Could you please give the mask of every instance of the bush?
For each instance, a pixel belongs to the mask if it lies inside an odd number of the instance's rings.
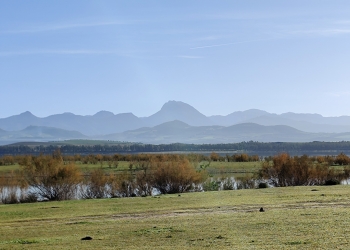
[[[138,196],[146,197],[147,196],[151,196],[153,187],[152,188],[153,179],[152,175],[149,174],[150,169],[150,166],[144,162],[137,167],[140,169],[136,174],[135,181],[135,190]]]
[[[249,175],[245,175],[245,176],[237,178],[237,184],[236,182],[237,189],[252,189],[256,187],[256,182],[254,178],[253,180],[253,176]]]
[[[153,180],[152,179],[153,185],[151,185],[159,191],[159,192],[163,194],[180,193],[188,191],[195,185],[201,183],[203,179],[203,175],[199,172],[197,172],[187,159],[181,159],[172,159],[172,161],[156,161],[151,163],[151,165]]]
[[[19,203],[19,200],[17,196],[17,187],[9,187],[2,189],[1,198],[1,202],[4,204],[15,204]]]
[[[350,163],[350,158],[346,155],[343,153],[340,154],[335,158],[334,163],[340,165],[349,165]]]
[[[38,201],[38,198],[36,194],[34,193],[30,193],[26,194],[20,197],[19,202],[22,203],[34,203]]]
[[[217,180],[211,178],[209,179],[202,184],[202,187],[204,191],[218,191],[221,185],[221,182]]]
[[[21,177],[20,173],[17,171],[13,171],[7,174],[3,174],[0,178],[0,198],[2,203],[7,204],[14,204],[19,203],[18,192],[20,188],[24,187],[23,183],[20,181]]]
[[[277,187],[291,186],[320,185],[325,184],[329,180],[340,180],[348,178],[350,174],[350,169],[346,168],[342,170],[337,170],[333,168],[326,162],[320,163],[309,157],[305,155],[300,157],[291,157],[287,154],[281,154],[277,156],[274,156],[272,164],[266,161],[262,163],[262,167],[259,171],[259,177],[263,179],[267,179],[270,184]]]
[[[89,176],[85,181],[81,191],[81,195],[83,199],[105,198],[106,198],[108,193],[107,188],[108,178],[105,174],[103,170],[100,168],[99,169],[93,170]]]
[[[224,179],[221,182],[221,186],[222,190],[234,190],[236,185],[236,183],[233,177],[228,177]]]
[[[122,173],[118,174],[112,174],[109,176],[108,183],[109,196],[113,198],[130,197],[136,196],[135,195],[135,189],[134,178],[131,173],[130,171],[123,171]]]
[[[55,200],[65,200],[74,198],[76,194],[77,185],[81,182],[81,174],[77,167],[73,164],[64,165],[62,158],[57,152],[51,156],[42,156],[34,157],[23,166],[23,176],[26,183],[30,186],[33,191],[40,199]]]

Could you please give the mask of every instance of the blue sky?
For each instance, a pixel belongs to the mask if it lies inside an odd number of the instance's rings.
[[[179,0],[175,1],[102,1],[2,1],[0,11],[0,95],[1,101],[0,118],[18,114],[27,110],[40,117],[57,113],[70,112],[83,115],[90,115],[104,109],[115,113],[132,112],[138,116],[148,116],[159,110],[164,103],[170,100],[183,101],[193,106],[205,115],[221,114],[226,115],[232,112],[254,108],[276,113],[290,112],[305,113],[319,113],[325,116],[350,115],[350,2],[333,0],[253,1],[248,0],[232,1]]]

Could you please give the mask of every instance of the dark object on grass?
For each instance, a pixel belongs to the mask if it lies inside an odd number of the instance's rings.
[[[268,188],[268,187],[267,183],[263,182],[261,182],[260,184],[259,182],[258,188]]]
[[[326,180],[324,185],[339,185],[340,183],[340,181],[339,180],[329,179],[330,180]]]
[[[88,236],[81,238],[81,240],[92,240],[93,238],[89,236]]]
[[[265,212],[265,211],[262,206],[259,211],[260,212]]]

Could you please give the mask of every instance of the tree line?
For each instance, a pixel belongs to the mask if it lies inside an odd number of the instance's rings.
[[[38,145],[34,146],[26,145],[10,145],[0,146],[0,155],[4,155],[9,154],[14,155],[37,154],[50,154],[59,148],[63,155],[64,154],[74,155],[75,154],[98,154],[131,153],[154,152],[176,152],[213,151],[236,151],[259,152],[272,152],[272,155],[281,152],[300,152],[323,151],[350,151],[350,141],[332,142],[314,142],[300,143],[278,142],[270,142],[266,143],[250,141],[248,142],[222,144],[185,144],[179,143],[155,145],[151,144],[131,143],[122,143],[114,145],[46,145]]]

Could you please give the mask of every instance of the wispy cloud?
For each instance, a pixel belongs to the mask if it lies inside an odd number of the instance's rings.
[[[210,35],[212,36],[208,36],[200,37],[194,40],[197,41],[213,41],[218,40],[223,38],[223,36],[218,36]]]
[[[184,55],[178,55],[180,56],[176,56],[179,58],[190,59],[200,59],[204,57],[199,56]]]
[[[294,34],[301,34],[318,35],[323,35],[327,36],[332,35],[337,35],[348,34],[350,33],[350,29],[348,28],[335,28],[331,29],[321,29],[307,30],[293,31],[289,33]]]
[[[193,50],[199,49],[203,49],[217,47],[227,46],[231,45],[240,44],[256,42],[263,41],[274,40],[271,38],[267,39],[261,39],[251,40],[236,42],[226,43],[216,44],[201,46],[189,48]]]
[[[54,24],[42,26],[35,26],[19,29],[7,30],[0,32],[3,33],[11,34],[30,33],[37,33],[49,31],[55,31],[68,29],[83,28],[92,27],[109,26],[127,24],[131,23],[131,21],[127,22],[123,21],[113,21],[109,22],[100,22],[82,23],[78,23],[58,24]]]
[[[223,11],[219,12],[215,12],[203,14],[192,15],[191,17],[194,18],[202,20],[223,20],[227,21],[234,20],[247,20],[268,19],[274,19],[289,16],[294,16],[299,15],[297,16],[304,14],[301,12],[296,13],[294,12],[286,12],[286,11],[279,13],[271,11],[247,11],[249,12],[241,11]]]
[[[0,52],[0,56],[16,56],[37,55],[51,55],[49,54],[56,55],[100,55],[111,54],[120,55],[120,53],[116,51],[109,51],[89,50],[28,50],[24,51],[12,51]]]

